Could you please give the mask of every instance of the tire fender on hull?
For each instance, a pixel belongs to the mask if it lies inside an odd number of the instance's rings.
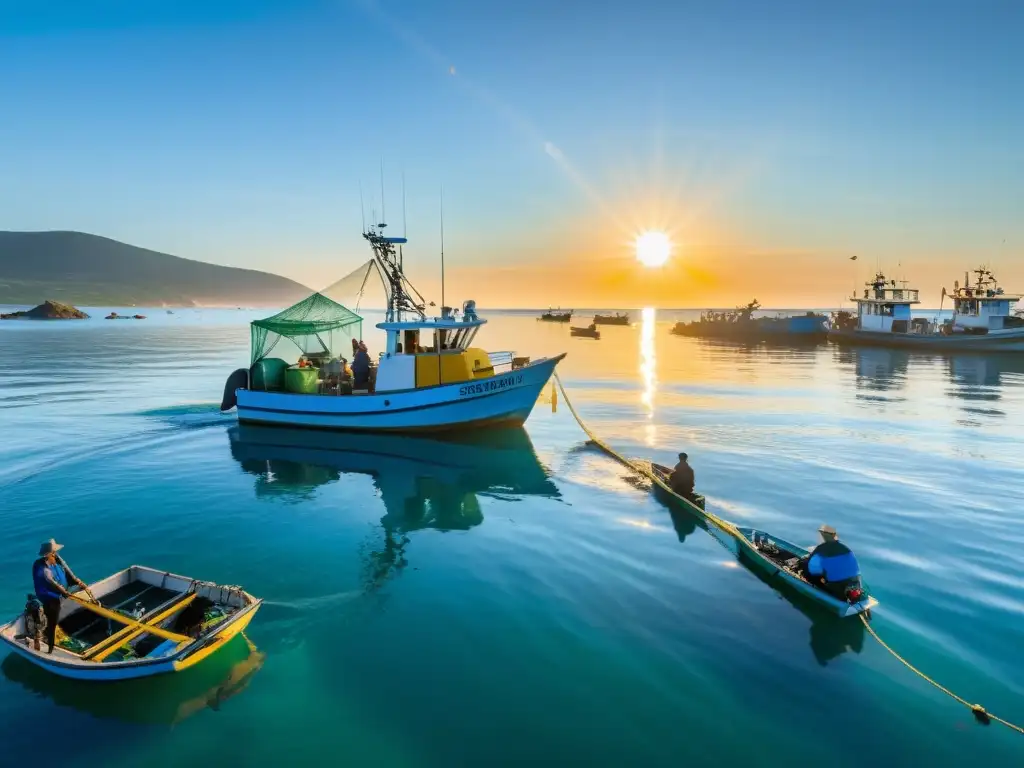
[[[220,408],[222,412],[228,411],[236,407],[237,403],[236,394],[236,389],[247,389],[249,385],[249,373],[248,369],[236,369],[227,379]]]

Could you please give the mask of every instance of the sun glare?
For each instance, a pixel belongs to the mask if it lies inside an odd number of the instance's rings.
[[[666,263],[672,251],[672,244],[669,238],[663,231],[646,231],[637,237],[635,246],[637,260],[646,267],[660,267]]]

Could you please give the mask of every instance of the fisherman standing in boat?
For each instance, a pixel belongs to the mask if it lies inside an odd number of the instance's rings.
[[[840,542],[836,529],[829,525],[823,525],[818,529],[822,540],[806,557],[801,559],[798,565],[799,572],[811,583],[822,588],[837,599],[845,600],[847,588],[860,585],[860,570],[858,561],[852,551],[845,545]]]
[[[353,357],[351,366],[354,380],[353,388],[357,390],[367,389],[370,376],[370,360],[367,348],[364,342],[360,341],[357,346],[357,350]]]
[[[669,478],[669,483],[672,491],[690,500],[694,500],[694,492],[695,480],[694,471],[687,462],[689,456],[685,453],[678,453],[679,461],[673,470]]]
[[[64,560],[56,553],[64,547],[52,539],[42,544],[39,551],[39,557],[33,564],[32,572],[35,594],[42,604],[46,620],[45,636],[48,644],[47,654],[53,652],[60,613],[61,599],[70,597],[69,585],[74,585],[86,591],[86,585],[76,577]]]

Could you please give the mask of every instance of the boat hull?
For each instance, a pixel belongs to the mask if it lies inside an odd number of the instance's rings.
[[[911,334],[854,330],[831,330],[828,335],[829,341],[839,344],[914,349],[989,352],[1024,352],[1024,328],[978,335],[970,334]]]
[[[236,390],[238,416],[240,422],[271,424],[352,431],[391,432],[453,431],[495,425],[521,426],[529,416],[543,388],[564,355],[541,360],[510,372],[483,379],[411,390],[363,395],[332,396]]]

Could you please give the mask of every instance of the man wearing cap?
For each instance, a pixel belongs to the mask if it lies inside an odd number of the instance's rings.
[[[836,529],[829,525],[822,525],[818,530],[823,541],[813,549],[806,558],[800,560],[799,569],[808,581],[816,585],[822,586],[828,593],[841,600],[845,599],[847,587],[859,585],[860,579],[859,563],[850,549],[840,542]]]
[[[63,559],[57,553],[64,546],[51,539],[41,545],[38,558],[33,564],[32,572],[35,594],[42,604],[47,621],[45,632],[48,645],[48,653],[52,653],[55,641],[61,605],[61,598],[70,597],[69,585],[74,585],[86,590],[86,585],[76,577]]]
[[[689,499],[693,499],[695,480],[694,472],[687,462],[689,456],[685,453],[678,453],[679,461],[673,470],[670,476],[669,481],[670,486],[674,492]]]

